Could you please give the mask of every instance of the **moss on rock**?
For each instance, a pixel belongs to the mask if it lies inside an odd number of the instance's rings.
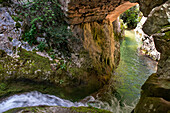
[[[161,37],[164,39],[169,40],[170,38],[170,31],[166,31],[168,32],[165,32],[165,36]]]
[[[29,107],[17,108],[9,110],[3,113],[26,113],[24,112],[31,113],[38,113],[42,112],[51,113],[111,113],[111,112],[106,110],[90,107],[73,107],[69,108],[65,107],[59,107],[57,106],[53,107],[49,107],[43,106],[45,107]]]
[[[30,52],[23,49],[20,49],[19,56],[20,56],[19,60],[28,60],[26,61],[31,60],[32,60],[32,63],[31,63],[35,69],[42,69],[48,71],[52,71],[50,67],[50,63],[52,63],[52,61],[49,61],[49,59],[36,54],[35,52]]]
[[[91,107],[72,107],[70,108],[72,112],[73,111],[79,113],[112,113],[109,111],[105,110]]]
[[[75,101],[79,100],[96,91],[101,87],[100,82],[95,77],[95,72],[91,71],[89,71],[89,72],[91,76],[89,78],[88,72],[83,71],[79,71],[79,68],[68,68],[68,72],[65,70],[60,69],[55,71],[51,70],[51,68],[50,64],[55,62],[53,61],[49,61],[49,59],[38,55],[34,52],[30,52],[20,48],[17,48],[18,52],[19,58],[13,58],[7,55],[4,51],[0,51],[0,82],[1,80],[0,89],[0,99],[16,94],[25,92],[36,91],[47,94],[55,95],[62,98],[67,99],[74,101]],[[73,77],[68,77],[67,73],[71,74],[72,76]]]
[[[15,26],[18,30],[18,28],[21,28],[21,24],[18,22],[17,21]]]
[[[96,88],[101,86],[94,86],[94,83],[81,83],[81,79],[79,79],[77,74],[74,79],[69,79],[67,75],[66,74],[65,76],[64,71],[61,70],[63,73],[60,72],[61,75],[58,74],[58,70],[55,72],[52,71],[50,65],[54,61],[49,61],[48,58],[43,58],[45,57],[40,56],[33,52],[29,52],[23,49],[16,49],[19,51],[19,55],[20,57],[15,59],[7,55],[4,51],[0,51],[1,58],[0,59],[0,82],[1,80],[0,87],[0,99],[16,94],[19,94],[24,92],[37,91],[42,92],[40,93],[55,95],[62,98],[67,99],[74,101],[80,100],[81,99],[97,90]],[[72,73],[72,74],[76,74],[74,73],[81,74],[74,70],[74,67]],[[81,84],[87,84],[85,85],[88,87],[78,86]],[[59,82],[62,80],[64,83]],[[91,79],[95,81],[97,80],[95,79]],[[79,76],[80,78],[83,76]],[[47,72],[49,73],[44,73]]]
[[[17,79],[20,78],[30,79],[39,80],[39,81],[43,80],[47,77],[49,78],[52,73],[50,66],[51,61],[48,60],[48,58],[45,58],[36,54],[36,53],[29,52],[23,49],[20,49],[19,52],[19,58],[13,58],[9,56],[5,55],[1,50],[1,55],[2,57],[0,59],[2,63],[0,65],[0,80],[5,80],[17,78]]]

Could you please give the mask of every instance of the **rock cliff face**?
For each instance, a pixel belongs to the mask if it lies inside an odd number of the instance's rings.
[[[150,0],[130,0],[128,1],[134,2],[138,2],[140,5],[140,9],[143,13],[144,16],[148,16],[152,10],[154,8],[161,5],[167,1],[168,0],[158,0],[154,1]]]
[[[95,68],[98,72],[103,73],[103,71],[106,75],[115,68],[115,58],[114,54],[115,50],[115,42],[116,42],[114,38],[113,27],[112,23],[109,21],[105,20],[101,22],[96,22],[86,23],[79,25],[73,26],[73,32],[77,38],[81,39],[83,48],[89,53],[90,60],[91,59],[93,59],[91,67],[92,66],[94,66],[94,70]],[[80,48],[80,43],[79,46]]]
[[[145,23],[143,27],[143,31],[144,30],[146,34],[151,35],[158,32],[159,31],[164,27],[167,25],[169,25],[170,21],[170,16],[169,11],[170,13],[169,5],[169,1],[155,8],[154,9],[148,16],[148,19]]]
[[[151,13],[150,13],[146,22],[143,28],[144,32],[153,37],[155,42],[156,48],[160,53],[161,51],[161,56],[160,60],[158,64],[158,68],[157,73],[151,75],[142,87],[141,97],[139,102],[136,107],[134,111],[136,113],[159,113],[163,112],[166,113],[170,112],[170,96],[169,98],[170,92],[170,81],[169,83],[170,77],[170,50],[170,29],[169,27],[170,23],[169,18],[170,20],[170,14],[169,16],[170,8],[169,10],[170,5],[170,1],[168,0],[168,1],[161,5],[153,9]],[[157,2],[153,4],[160,4],[160,1]],[[144,5],[142,5],[144,3],[141,3],[141,6],[144,7],[146,6]],[[148,13],[144,11],[144,14],[147,15]]]

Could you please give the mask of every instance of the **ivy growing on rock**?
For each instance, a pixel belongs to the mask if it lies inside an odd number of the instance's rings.
[[[20,17],[24,19],[22,20],[25,20],[24,34],[23,32],[22,40],[26,41],[31,45],[38,44],[37,40],[37,37],[42,37],[46,39],[46,43],[48,46],[48,48],[55,48],[63,50],[67,49],[67,39],[73,36],[72,35],[72,34],[68,27],[67,23],[64,20],[64,15],[61,9],[61,7],[57,0],[33,0],[32,2],[28,2],[19,6],[20,7],[18,12],[20,12]],[[42,52],[42,43],[40,43],[41,50]]]

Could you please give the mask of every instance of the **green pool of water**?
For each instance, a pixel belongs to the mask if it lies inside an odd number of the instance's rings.
[[[116,75],[118,80],[120,83],[118,87],[118,92],[121,96],[122,100],[127,104],[130,104],[136,100],[138,100],[140,96],[141,87],[144,83],[148,77],[148,76],[156,72],[157,62],[154,61],[140,54],[139,55],[138,47],[140,46],[141,42],[137,42],[136,38],[135,37],[134,31],[125,31],[126,36],[124,40],[121,41],[120,51],[121,53],[120,62],[118,67],[115,72]]]

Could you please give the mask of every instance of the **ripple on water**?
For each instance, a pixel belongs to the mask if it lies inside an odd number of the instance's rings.
[[[120,50],[121,54],[120,61],[118,68],[116,70],[116,74],[119,78],[118,77],[118,81],[120,81],[120,84],[118,88],[118,91],[122,97],[123,100],[126,101],[126,104],[129,105],[135,100],[139,98],[140,94],[140,89],[142,85],[151,74],[156,72],[157,68],[157,62],[152,60],[149,58],[140,54],[138,48],[140,43],[136,41],[134,33],[134,31],[126,31],[126,35],[125,39],[121,42]]]
[[[52,95],[44,94],[41,93],[36,91],[34,91],[32,92],[26,93],[18,95],[14,95],[10,97],[7,98],[1,102],[0,103],[0,113],[1,113],[10,109],[20,107],[37,106],[43,105],[52,106],[57,106],[70,107],[75,106],[73,107],[83,106],[87,106],[87,105],[80,102],[72,102],[68,100],[62,99],[58,97]]]

